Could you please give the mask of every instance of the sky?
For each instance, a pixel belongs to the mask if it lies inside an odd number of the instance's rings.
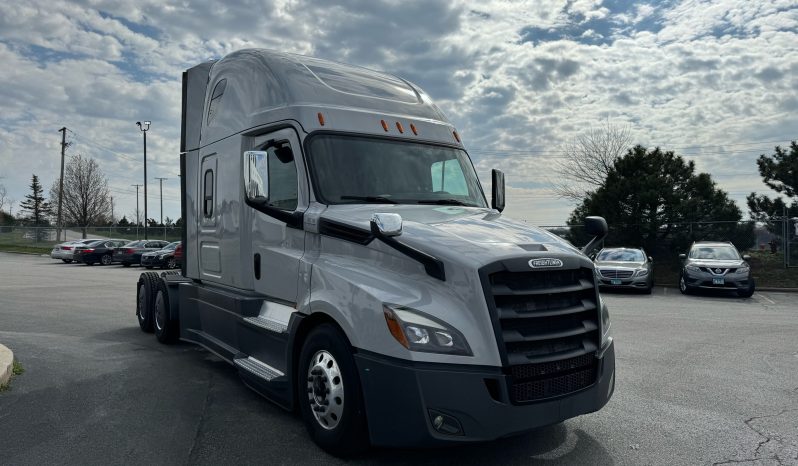
[[[524,0],[441,1],[347,0],[312,2],[297,0],[166,1],[162,0],[0,1],[0,180],[17,204],[27,195],[31,174],[37,174],[47,189],[57,179],[60,167],[60,127],[67,127],[68,157],[81,154],[97,159],[108,178],[117,216],[135,216],[136,189],[130,185],[142,183],[142,136],[135,121],[153,121],[147,136],[149,217],[159,218],[157,177],[163,177],[163,217],[179,217],[179,149],[182,70],[242,48],[267,48],[345,62],[396,74],[417,84],[431,96],[457,128],[486,188],[490,191],[490,168],[500,168],[507,174],[507,214],[536,225],[563,225],[575,205],[556,197],[550,186],[557,178],[552,169],[563,156],[563,146],[585,131],[608,123],[629,128],[634,143],[675,151],[709,173],[746,213],[745,195],[752,191],[774,195],[758,177],[756,157],[798,138],[798,5],[795,1],[725,0],[718,1]]]

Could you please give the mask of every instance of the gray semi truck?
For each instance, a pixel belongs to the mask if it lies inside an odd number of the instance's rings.
[[[184,253],[181,272],[143,273],[138,280],[136,313],[141,329],[168,343],[180,340],[196,343],[233,365],[248,386],[285,409],[300,411],[312,440],[332,454],[345,455],[372,445],[419,446],[485,441],[520,433],[601,409],[614,392],[615,357],[608,312],[599,294],[592,262],[584,255],[606,235],[606,221],[590,216],[585,227],[594,238],[582,251],[550,233],[504,217],[504,175],[494,169],[490,204],[456,130],[422,89],[396,76],[319,59],[264,50],[243,50],[184,71],[180,162]]]

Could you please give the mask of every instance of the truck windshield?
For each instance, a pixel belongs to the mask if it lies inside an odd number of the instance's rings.
[[[354,136],[330,135],[318,135],[310,141],[308,158],[319,201],[328,204],[368,203],[387,204],[430,204],[486,207],[486,202],[473,167],[466,153],[459,149],[418,143]]]

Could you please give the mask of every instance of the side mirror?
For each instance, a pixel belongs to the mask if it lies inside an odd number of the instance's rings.
[[[371,218],[370,223],[370,227],[373,234],[388,237],[400,236],[402,232],[402,219],[401,215],[394,213],[374,213]]]
[[[500,212],[504,211],[505,205],[505,181],[503,172],[497,169],[492,169],[492,208]]]
[[[249,200],[259,202],[266,203],[268,200],[269,187],[268,182],[268,152],[264,151],[246,151],[244,154],[244,162],[245,166],[244,173],[244,179],[246,195]]]
[[[684,255],[683,253],[678,255],[679,259],[682,259],[683,260],[687,258],[685,253]]]
[[[742,256],[743,260],[747,261],[751,259],[750,255],[746,255],[748,254]]]
[[[595,216],[585,217],[584,225],[586,232],[594,237],[590,241],[581,251],[588,256],[599,244],[606,236],[608,232],[608,227],[606,221],[603,217]]]

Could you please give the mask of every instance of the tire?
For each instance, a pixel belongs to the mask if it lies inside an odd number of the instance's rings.
[[[652,293],[653,285],[649,285],[648,287],[643,290],[643,293],[649,295],[653,294]]]
[[[141,274],[137,284],[136,314],[140,329],[146,333],[153,333],[153,306],[158,279],[157,274],[148,272]]]
[[[94,265],[94,262],[90,261],[85,261],[84,263],[85,265],[90,266]]]
[[[155,335],[158,341],[164,344],[171,344],[178,340],[179,334],[179,324],[177,320],[170,318],[170,305],[168,288],[164,280],[159,278],[156,287],[156,293],[153,305],[153,322]]]
[[[739,297],[745,298],[749,298],[754,294],[755,290],[755,284],[753,279],[752,277],[749,281],[749,286],[747,289],[743,290],[738,290],[737,293]]]
[[[324,323],[310,331],[304,343],[300,357],[297,375],[297,393],[302,416],[309,435],[316,444],[329,453],[336,456],[349,456],[365,451],[369,446],[365,410],[360,383],[349,343],[340,330],[332,324]]]
[[[104,254],[106,255],[101,256],[100,263],[102,265],[111,265],[112,263],[112,256],[108,254]]]
[[[131,265],[131,263],[127,262],[122,262],[122,266],[125,267],[130,267]]]
[[[63,262],[68,264],[72,262],[72,259],[62,259]]]
[[[686,284],[683,275],[680,275],[679,280],[679,289],[681,293],[685,295],[689,295],[693,293],[693,288]]]

